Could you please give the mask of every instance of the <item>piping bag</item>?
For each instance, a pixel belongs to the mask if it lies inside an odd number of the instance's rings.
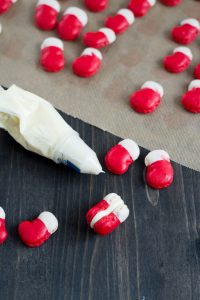
[[[62,163],[74,169],[78,172],[98,175],[99,173],[103,172],[95,152],[79,137],[79,134],[68,125],[56,110],[50,103],[38,96],[22,89],[13,84],[8,90],[0,89],[0,128],[4,129],[20,144],[26,149],[50,159],[57,163]]]

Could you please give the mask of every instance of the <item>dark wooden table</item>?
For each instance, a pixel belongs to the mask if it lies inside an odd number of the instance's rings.
[[[9,231],[9,239],[0,249],[0,300],[26,300],[30,299],[45,300],[166,300],[200,300],[200,242],[199,238],[200,224],[200,174],[174,163],[175,179],[173,186],[159,192],[152,190],[145,186],[143,178],[144,168],[144,157],[147,151],[142,148],[141,157],[125,175],[119,177],[108,173],[97,176],[80,175],[63,166],[55,164],[48,160],[26,151],[11,138],[7,133],[0,131],[0,206],[4,207],[7,214],[7,227]],[[126,222],[110,235],[106,237],[101,237],[95,234],[86,226],[85,215],[88,209],[105,195],[111,192],[115,192],[122,196],[130,209],[130,215]],[[20,242],[17,232],[17,224],[24,219],[32,219],[45,209],[54,213],[59,221],[59,230],[42,247],[34,249],[27,248]],[[119,138],[89,125],[79,120],[63,114],[64,118],[80,133],[82,138],[96,151],[102,163],[106,151],[113,145],[118,142]]]

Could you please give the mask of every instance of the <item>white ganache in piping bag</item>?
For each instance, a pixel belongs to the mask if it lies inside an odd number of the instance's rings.
[[[48,158],[58,163],[62,163],[72,168],[81,173],[95,174],[96,175],[102,172],[102,168],[95,153],[79,136],[79,134],[68,125],[56,110],[50,103],[38,96],[22,89],[13,84],[8,90],[0,90],[0,127],[8,131],[11,136],[26,149]]]

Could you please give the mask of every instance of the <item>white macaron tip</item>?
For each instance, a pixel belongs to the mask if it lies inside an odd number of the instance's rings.
[[[114,31],[112,29],[108,28],[102,28],[97,31],[104,33],[110,45],[112,43],[116,40],[116,35]]]
[[[64,15],[73,15],[77,17],[81,23],[83,27],[86,26],[87,22],[88,24],[88,17],[85,11],[77,7],[69,7],[69,9],[68,7],[64,13]]]
[[[161,99],[164,95],[164,90],[161,84],[158,83],[153,81],[148,81],[146,82],[142,85],[141,89],[146,88],[152,89],[153,90],[160,94]]]
[[[123,201],[119,195],[115,193],[111,193],[107,195],[102,199],[104,200],[110,205],[112,204],[121,201],[119,202]]]
[[[54,9],[58,12],[60,12],[60,5],[58,1],[54,0],[39,0],[37,4],[37,7],[41,5],[46,5]]]
[[[81,56],[86,55],[90,55],[90,56],[94,55],[101,60],[103,59],[102,55],[100,51],[94,48],[89,48],[91,47],[87,48],[82,52]]]
[[[5,215],[6,217],[4,209],[1,207],[0,208],[0,219],[5,219]]]
[[[181,21],[180,25],[184,25],[187,24],[192,26],[198,29],[199,31],[200,29],[200,24],[198,20],[194,18],[190,18],[186,19],[183,19],[185,20]]]
[[[156,0],[148,0],[149,3],[152,8],[156,3]]]
[[[189,58],[191,61],[193,57],[191,50],[187,47],[178,47],[174,49],[173,52],[174,53],[178,53],[179,52],[183,54]]]
[[[38,217],[38,219],[39,219],[43,222],[47,229],[50,234],[53,234],[58,228],[58,221],[56,217],[51,212],[45,211],[41,213]]]
[[[64,46],[62,41],[60,39],[53,37],[48,37],[50,38],[46,38],[42,43],[41,46],[41,50],[48,47],[53,47],[51,46],[59,48],[61,48],[59,49],[64,50]]]
[[[123,8],[125,9],[121,9],[116,13],[120,15],[121,15],[126,19],[130,26],[131,25],[134,23],[135,19],[133,12],[129,9]]]
[[[117,208],[114,212],[114,213],[117,217],[119,219],[120,223],[122,223],[128,218],[129,214],[129,210],[127,206],[128,205],[123,204],[119,209]]]
[[[119,145],[120,145],[127,150],[131,157],[132,157],[133,161],[137,160],[140,154],[140,150],[138,145],[137,144],[137,143],[130,139],[125,139],[120,142],[119,141]]]
[[[196,80],[191,81],[189,85],[188,90],[189,91],[196,88],[200,88],[200,80],[196,79]]]
[[[166,151],[162,150],[154,150],[150,152],[149,152],[147,156],[145,158],[145,165],[148,166],[154,163],[155,162],[163,160],[170,161],[170,159],[169,155]]]

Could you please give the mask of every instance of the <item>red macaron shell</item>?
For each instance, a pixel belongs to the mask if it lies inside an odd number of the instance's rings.
[[[53,8],[48,6],[49,5],[41,5],[37,6],[35,11],[35,15],[34,17],[36,26],[42,30],[50,30],[54,29],[57,24],[57,20],[58,12],[54,9]]]
[[[195,67],[194,72],[194,76],[196,79],[200,79],[200,64],[199,64]]]
[[[77,39],[79,36],[83,27],[82,23],[79,20],[75,15],[70,14],[66,14],[59,23],[58,25],[57,32],[59,37],[64,40],[71,41]]]
[[[118,14],[114,16],[108,16],[105,22],[105,26],[113,30],[116,34],[120,34],[122,33],[130,26],[128,22],[125,17],[119,14]]]
[[[5,225],[5,219],[0,218],[0,245],[4,243],[8,236],[8,235]]]
[[[40,63],[44,70],[50,72],[57,72],[64,68],[65,62],[65,60],[63,50],[57,47],[53,46],[49,46],[42,49],[41,50],[40,59]]]
[[[88,32],[84,34],[83,39],[83,43],[88,47],[92,47],[98,49],[106,46],[110,43],[109,42],[107,38],[103,32],[99,31],[97,32]]]
[[[160,94],[153,90],[148,88],[144,88],[133,93],[130,97],[130,104],[131,106],[136,112],[146,114],[154,112],[159,105],[161,101],[161,98]]]
[[[128,8],[134,13],[135,17],[142,17],[146,15],[148,11],[151,7],[150,3],[146,0],[131,0],[128,5]]]
[[[174,175],[174,173],[173,168],[170,162],[165,160],[159,160],[146,167],[146,183],[151,187],[155,189],[160,189],[168,187],[173,181]]]
[[[193,88],[193,89],[185,93],[182,98],[181,102],[184,108],[188,111],[194,113],[200,113],[200,88]]]
[[[74,74],[78,75],[78,76],[87,78],[96,74],[100,68],[101,64],[101,60],[95,55],[94,54],[90,55],[83,55],[79,57],[73,62],[72,67]]]
[[[109,234],[113,231],[121,224],[119,220],[115,214],[114,213],[110,213],[110,214],[102,218],[98,221],[95,223],[93,228],[95,232],[103,236]]]
[[[20,237],[24,244],[25,244],[30,247],[37,247],[43,244],[50,236],[51,235],[44,224],[39,218],[36,219],[32,221],[25,221],[19,224],[18,230],[19,234]]]
[[[101,211],[106,210],[109,206],[110,205],[106,202],[108,201],[102,200],[94,206],[87,212],[86,216],[86,220],[89,226],[91,222],[95,215]]]
[[[108,0],[84,0],[84,3],[88,10],[92,11],[93,12],[98,12],[102,11],[106,8],[108,4]]]
[[[10,0],[0,0],[0,14],[2,14],[9,10],[9,9],[12,5],[14,3]]]
[[[163,61],[164,66],[167,71],[173,73],[179,73],[185,71],[189,66],[191,62],[190,58],[181,52],[177,52],[165,57]]]
[[[199,30],[195,27],[189,24],[184,24],[184,25],[173,28],[172,32],[172,36],[173,40],[180,44],[185,45],[189,44],[195,40],[199,33]]]
[[[161,3],[167,6],[173,6],[171,7],[176,6],[182,3],[182,0],[160,0]]]
[[[124,174],[128,169],[131,163],[132,165],[133,161],[133,160],[129,153],[124,147],[119,144],[117,144],[109,150],[105,157],[105,164],[107,169],[113,173],[119,175]]]

